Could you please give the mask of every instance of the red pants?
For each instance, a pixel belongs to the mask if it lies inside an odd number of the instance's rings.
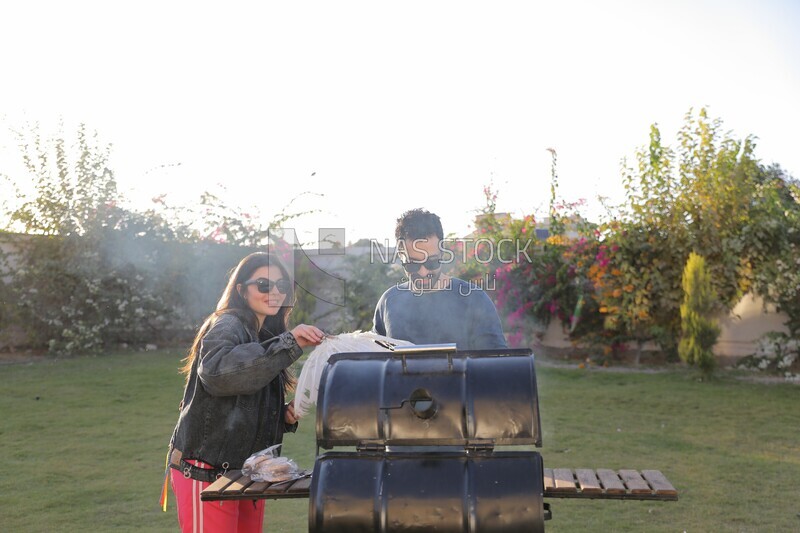
[[[184,477],[180,470],[170,469],[172,488],[176,498],[180,528],[183,533],[195,533],[262,532],[265,506],[264,500],[219,501],[201,501],[199,493],[211,484]],[[203,468],[208,466],[201,462],[189,461],[197,466]]]

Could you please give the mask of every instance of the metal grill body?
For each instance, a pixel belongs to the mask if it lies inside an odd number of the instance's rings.
[[[355,445],[356,451],[329,451],[316,459],[310,490],[309,530],[313,532],[396,532],[427,531],[447,532],[544,531],[543,472],[541,455],[534,451],[498,451],[497,445],[542,445],[533,354],[528,350],[444,352],[433,349],[412,354],[388,353],[341,354],[331,357],[320,382],[317,410],[317,445],[324,449]]]

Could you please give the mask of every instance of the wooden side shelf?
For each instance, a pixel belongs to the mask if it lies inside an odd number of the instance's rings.
[[[282,482],[273,483],[252,481],[249,476],[242,475],[240,470],[234,470],[221,477],[201,493],[201,500],[226,500],[304,498],[308,498],[311,480],[309,475],[298,479]]]
[[[640,471],[625,469],[616,471],[607,469],[582,469],[544,468],[544,498],[582,498],[605,499],[662,500],[678,500],[678,492],[661,472],[657,470],[644,470]]]

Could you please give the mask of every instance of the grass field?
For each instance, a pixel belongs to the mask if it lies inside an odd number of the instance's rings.
[[[679,502],[643,502],[550,500],[554,518],[546,524],[548,532],[586,531],[741,532],[800,531],[800,386],[788,384],[770,385],[744,382],[725,374],[711,382],[698,382],[694,373],[682,370],[652,373],[567,369],[541,366],[537,369],[544,440],[543,454],[545,467],[661,469],[680,491]],[[5,458],[0,477],[0,530],[12,532],[43,531],[177,531],[177,521],[172,493],[168,513],[162,513],[157,504],[167,443],[176,420],[183,380],[176,372],[180,355],[176,352],[151,352],[0,365],[0,448]],[[307,500],[267,501],[267,523],[269,531],[302,532],[307,528]],[[299,433],[286,438],[284,453],[304,468],[312,467],[315,452],[313,418],[302,421]]]

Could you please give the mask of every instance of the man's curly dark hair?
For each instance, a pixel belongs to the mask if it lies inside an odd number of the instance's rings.
[[[417,208],[405,212],[397,220],[395,232],[395,236],[397,240],[410,240],[423,239],[432,235],[436,235],[440,240],[444,238],[442,225],[439,217],[435,214],[423,209]]]

